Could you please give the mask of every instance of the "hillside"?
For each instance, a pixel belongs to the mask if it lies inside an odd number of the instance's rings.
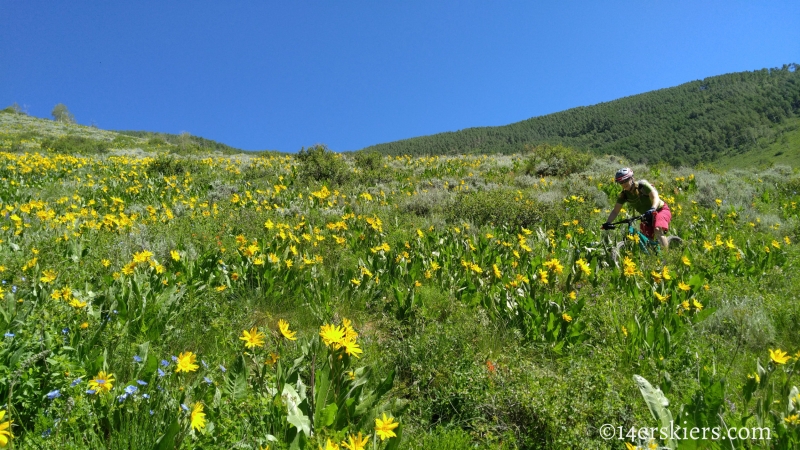
[[[365,149],[392,155],[423,155],[521,152],[526,146],[559,143],[597,154],[612,154],[624,156],[635,162],[650,163],[662,161],[675,165],[691,165],[701,162],[710,162],[768,148],[777,142],[797,142],[798,124],[792,120],[800,115],[800,74],[795,63],[782,68],[727,74],[690,82],[674,87],[645,93],[587,107],[580,107],[503,126],[473,128],[375,145]],[[787,150],[791,153],[800,153],[796,145]]]
[[[674,213],[669,231],[685,239],[666,250],[636,245],[640,236],[600,229],[621,188],[608,180],[620,163],[617,157],[597,157],[572,172],[538,173],[540,154],[445,157],[387,157],[366,153],[340,155],[316,146],[296,155],[229,156],[211,153],[159,159],[146,154],[106,156],[0,150],[0,399],[0,433],[14,449],[198,449],[202,448],[426,450],[724,448],[709,439],[670,439],[627,432],[661,426],[650,411],[656,400],[661,416],[680,417],[682,428],[748,433],[769,429],[771,438],[745,440],[736,448],[789,449],[800,443],[800,419],[797,414],[800,361],[800,277],[795,276],[800,255],[800,174],[784,167],[728,171],[633,165],[663,196]],[[76,127],[65,130],[85,137],[101,131]],[[611,439],[605,429],[624,430]]]
[[[182,154],[217,152],[228,155],[245,153],[245,151],[211,140],[184,133],[179,135],[144,131],[109,131],[73,123],[67,123],[34,117],[14,111],[11,107],[0,111],[0,150],[24,151],[29,150],[33,151],[50,148],[59,153],[77,153],[82,154],[105,153],[110,151],[125,152],[164,152]]]

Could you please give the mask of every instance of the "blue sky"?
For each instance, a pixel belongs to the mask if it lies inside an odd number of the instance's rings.
[[[477,126],[502,125],[578,106],[590,105],[724,73],[769,68],[800,61],[800,1],[708,1],[396,1],[137,1],[131,2],[0,0],[0,108],[18,102],[33,116],[49,117],[54,104],[65,103],[79,123],[106,128],[190,133],[249,150],[271,149],[292,152],[320,142],[337,151],[355,150],[378,143]]]

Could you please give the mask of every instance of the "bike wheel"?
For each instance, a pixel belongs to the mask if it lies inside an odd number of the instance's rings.
[[[611,256],[614,263],[618,268],[619,265],[620,258],[621,256],[622,250],[626,243],[625,241],[620,241],[613,246],[611,250]]]
[[[684,242],[684,240],[678,236],[667,236],[667,239],[669,247],[672,247],[673,245],[678,246],[682,245]]]

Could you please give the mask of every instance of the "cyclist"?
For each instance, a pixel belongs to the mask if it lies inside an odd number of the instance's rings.
[[[669,247],[669,242],[665,235],[671,220],[671,213],[667,204],[659,198],[658,192],[650,183],[643,179],[638,181],[634,180],[632,169],[626,167],[616,171],[615,181],[623,186],[623,190],[619,195],[615,206],[609,215],[607,221],[600,227],[605,230],[612,229],[611,223],[616,217],[625,203],[630,203],[634,209],[641,214],[645,214],[644,220],[640,221],[640,229],[650,240],[657,240],[665,250]]]

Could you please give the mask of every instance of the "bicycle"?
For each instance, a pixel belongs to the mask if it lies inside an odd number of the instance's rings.
[[[635,228],[633,224],[637,221],[643,220],[647,214],[641,214],[641,215],[633,217],[616,222],[610,224],[610,229],[616,229],[619,225],[628,224],[626,238],[614,245],[611,250],[611,255],[614,262],[618,266],[619,256],[623,247],[632,241],[638,242],[640,249],[646,254],[650,254],[651,250],[656,255],[661,255],[661,245],[657,240],[648,238],[640,229]],[[679,245],[683,243],[683,239],[678,236],[673,235],[666,236],[669,246],[675,245]]]

